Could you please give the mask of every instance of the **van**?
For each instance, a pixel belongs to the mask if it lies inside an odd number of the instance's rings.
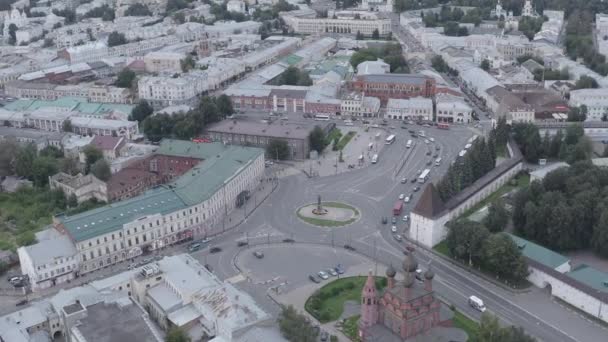
[[[472,307],[480,311],[481,312],[485,312],[486,310],[486,308],[482,300],[479,298],[475,296],[470,296],[468,300],[468,304]]]
[[[201,244],[199,243],[194,243],[190,245],[188,249],[189,249],[189,252],[194,252],[200,250],[201,246]]]

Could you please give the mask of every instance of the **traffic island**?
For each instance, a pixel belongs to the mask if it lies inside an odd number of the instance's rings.
[[[320,227],[339,227],[348,225],[353,223],[360,218],[360,212],[354,207],[344,203],[338,202],[319,202],[317,203],[305,205],[297,209],[296,213],[299,219],[309,224]]]

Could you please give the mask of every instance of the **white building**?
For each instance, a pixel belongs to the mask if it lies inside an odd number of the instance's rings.
[[[29,266],[23,271],[32,279],[50,280],[51,284],[59,283],[76,274],[84,274],[141,255],[144,250],[153,251],[187,239],[217,234],[210,229],[237,206],[237,200],[257,187],[264,172],[264,151],[260,149],[215,143],[209,144],[199,144],[187,141],[163,140],[156,153],[176,159],[182,158],[182,163],[197,163],[197,167],[192,168],[168,186],[159,187],[127,200],[117,202],[94,210],[71,216],[58,216],[53,219],[54,228],[70,243],[70,248],[59,250],[45,240],[20,250],[21,264],[39,265],[35,254],[28,251],[33,250],[55,248],[62,257],[76,251],[75,266],[69,267],[73,275],[50,278],[43,277],[45,270]],[[153,169],[159,166],[149,165]]]
[[[424,120],[433,121],[433,103],[431,99],[420,97],[414,97],[416,98],[404,99],[389,99],[386,108],[386,115],[389,119],[408,120]]]
[[[600,88],[596,89],[586,89],[570,90],[570,98],[569,102],[571,106],[578,107],[585,105],[588,111],[587,116],[587,121],[601,121],[604,116],[608,114],[608,88]]]
[[[381,59],[374,61],[365,61],[361,63],[357,66],[357,75],[378,74],[390,73],[390,65],[386,63]]]
[[[295,33],[310,34],[333,33],[340,33],[357,34],[359,31],[362,35],[371,36],[377,30],[380,36],[387,36],[391,30],[391,23],[390,19],[357,19],[339,18],[335,19],[329,18],[285,18],[285,21]]]
[[[208,89],[207,78],[207,73],[191,73],[180,76],[179,78],[156,76],[150,76],[139,78],[138,85],[139,98],[147,100],[151,105],[156,107],[161,106],[163,107],[172,105],[193,104],[197,99],[197,95]]]
[[[58,56],[66,59],[71,63],[99,61],[103,59],[108,57],[109,53],[109,48],[104,42],[100,41],[95,41],[82,45],[69,47],[63,50],[58,52]]]
[[[240,0],[231,0],[227,2],[227,11],[232,12],[245,13],[246,9],[245,2]]]
[[[168,74],[181,73],[182,71],[181,65],[186,56],[182,53],[170,52],[162,52],[151,52],[145,55],[143,61],[144,59],[145,68],[146,72],[155,73],[164,73]]]
[[[459,97],[447,94],[436,94],[436,122],[453,123],[471,123],[473,110],[461,97]]]
[[[378,117],[379,112],[380,108],[380,99],[359,94],[355,93],[351,93],[344,98],[342,100],[340,108],[342,115],[348,115],[360,117]]]
[[[543,41],[552,44],[558,44],[560,36],[564,22],[564,11],[555,11],[545,10],[542,15],[549,19],[543,23],[539,32],[535,34],[533,42],[538,42]]]

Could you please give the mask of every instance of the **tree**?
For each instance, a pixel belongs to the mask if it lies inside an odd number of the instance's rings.
[[[32,168],[31,172],[33,181],[35,186],[39,187],[43,187],[47,185],[49,177],[57,173],[57,163],[55,158],[49,157],[38,157],[33,161]]]
[[[80,172],[79,163],[77,159],[73,157],[68,157],[61,160],[59,166],[60,171],[71,175],[75,175]]]
[[[68,198],[68,207],[72,208],[76,208],[78,205],[78,201],[76,196],[75,193],[72,193]]]
[[[215,102],[214,99],[208,96],[204,96],[201,100],[199,104],[198,109],[202,115],[203,119],[204,125],[211,123],[217,122],[223,119],[222,115],[219,111]]]
[[[188,3],[184,0],[168,0],[167,3],[166,7],[166,11],[167,13],[182,9],[187,7],[188,5]]]
[[[488,71],[490,68],[490,63],[488,59],[484,59],[481,63],[480,66],[484,71]]]
[[[290,149],[287,141],[278,139],[273,139],[268,143],[266,150],[268,158],[271,159],[284,160],[289,159],[290,155]]]
[[[170,328],[165,338],[165,342],[191,342],[191,340],[189,336],[180,328],[175,326]]]
[[[448,67],[441,55],[436,55],[431,59],[432,65],[433,68],[437,71],[442,73],[447,72],[448,68]]]
[[[60,10],[54,9],[53,9],[52,13],[58,16],[63,17],[64,17],[66,26],[67,25],[72,24],[76,22],[76,14],[73,10],[67,9]]]
[[[186,73],[195,67],[195,62],[192,56],[191,55],[187,55],[186,58],[180,61],[181,68],[182,72]]]
[[[380,35],[378,29],[374,29],[374,31],[372,33],[372,39],[378,40],[380,37]]]
[[[154,15],[152,13],[146,5],[138,3],[136,3],[128,7],[124,14],[126,16],[150,16]]]
[[[11,45],[15,45],[16,43],[16,31],[18,30],[17,26],[13,23],[11,23],[8,28],[8,32],[9,36],[8,43]]]
[[[37,154],[36,148],[34,144],[29,144],[24,147],[18,150],[16,155],[15,162],[15,172],[18,176],[23,177],[30,179],[32,178],[32,170],[34,162],[36,158]]]
[[[591,244],[595,253],[603,257],[608,257],[608,208],[605,207],[604,206],[598,221],[593,228],[593,237],[591,240]]]
[[[587,108],[584,104],[583,106],[577,107],[572,107],[569,109],[568,116],[568,121],[573,122],[582,122],[586,120],[587,116]]]
[[[492,202],[488,209],[488,213],[484,220],[484,224],[488,229],[492,233],[500,232],[504,230],[509,220],[509,213],[506,209],[503,201],[499,199]]]
[[[63,151],[57,147],[55,146],[49,145],[39,151],[39,156],[42,157],[50,157],[54,159],[58,159],[63,157]]]
[[[108,181],[111,177],[111,173],[110,166],[106,160],[104,159],[99,159],[91,166],[90,171],[94,176],[103,181]]]
[[[363,40],[364,38],[361,32],[359,31],[357,31],[356,36],[356,40]]]
[[[525,333],[521,327],[517,328],[513,326],[501,327],[497,317],[486,312],[482,315],[477,335],[475,340],[478,342],[535,342],[535,339]]]
[[[598,83],[595,79],[595,78],[585,75],[583,75],[576,81],[575,85],[575,89],[597,88],[599,87]]]
[[[132,110],[131,114],[130,119],[131,120],[137,121],[141,123],[146,118],[154,112],[154,110],[153,109],[145,99],[143,99],[139,101],[139,102]]]
[[[216,103],[218,110],[222,115],[224,117],[232,115],[235,113],[232,102],[229,96],[222,94],[216,98]]]
[[[114,31],[109,34],[107,42],[109,48],[110,47],[117,46],[127,44],[128,42],[124,34]]]
[[[291,305],[287,307],[283,307],[278,319],[279,327],[282,334],[288,341],[309,342],[315,342],[317,339],[317,332],[305,316],[299,313]]]
[[[131,88],[133,85],[134,80],[136,79],[136,75],[133,71],[128,68],[125,67],[118,73],[116,83],[115,81],[114,85],[121,88]]]
[[[320,154],[326,146],[326,140],[325,133],[321,127],[319,126],[315,126],[309,135],[309,141],[310,149],[316,151]]]
[[[67,119],[68,120],[64,120],[62,124],[62,130],[65,132],[73,132],[73,128],[72,125],[71,120]]]
[[[482,252],[484,268],[492,272],[502,278],[515,281],[520,281],[526,278],[528,274],[528,267],[527,263],[522,255],[520,250],[510,236],[504,233],[498,233],[489,236],[483,244]]]
[[[5,139],[0,142],[0,177],[8,176],[14,173],[15,160],[19,147],[14,139]]]
[[[447,245],[451,255],[457,259],[467,261],[471,266],[477,263],[481,255],[482,246],[490,234],[488,230],[484,226],[479,223],[467,220],[459,220],[454,222],[450,222],[448,226],[448,233],[446,239]]]
[[[91,166],[96,162],[101,159],[103,159],[103,155],[102,151],[96,148],[96,147],[92,145],[88,145],[84,147],[83,152],[85,156],[85,173],[89,173],[91,169]]]
[[[103,21],[113,21],[115,17],[115,15],[114,10],[107,5],[102,5],[102,6],[94,8],[87,12],[84,16],[84,17],[91,18],[102,18]]]

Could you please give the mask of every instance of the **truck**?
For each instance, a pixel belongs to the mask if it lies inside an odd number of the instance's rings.
[[[393,208],[393,215],[398,216],[401,214],[403,207],[403,202],[402,200],[398,200],[395,204]]]

